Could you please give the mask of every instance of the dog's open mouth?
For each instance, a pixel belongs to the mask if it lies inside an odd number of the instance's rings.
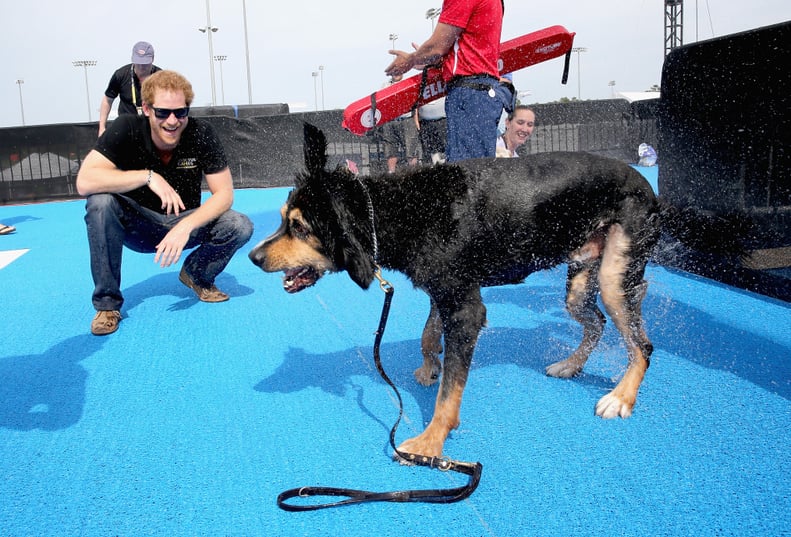
[[[283,287],[286,292],[291,293],[295,293],[313,285],[322,275],[315,269],[311,267],[298,267],[286,270],[283,280]]]

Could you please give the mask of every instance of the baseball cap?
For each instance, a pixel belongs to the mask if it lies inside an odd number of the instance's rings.
[[[144,65],[153,63],[154,57],[154,51],[153,47],[150,43],[143,41],[137,43],[133,46],[131,62],[135,64],[144,64]]]

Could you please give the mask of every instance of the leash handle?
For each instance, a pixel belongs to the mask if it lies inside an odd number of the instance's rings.
[[[481,477],[482,467],[481,463],[475,463],[468,466],[471,478],[468,484],[457,488],[443,489],[408,490],[384,492],[373,492],[369,491],[330,487],[304,487],[290,489],[279,494],[277,498],[277,504],[281,509],[291,512],[302,512],[366,502],[382,502],[405,503],[412,502],[445,504],[458,502],[470,496],[477,487]],[[316,497],[345,497],[346,499],[334,502],[314,504],[293,504],[286,501],[297,497],[301,498]]]
[[[277,496],[277,504],[282,510],[293,512],[302,512],[366,502],[393,502],[454,503],[469,497],[476,489],[481,479],[482,465],[478,462],[474,463],[455,461],[446,457],[428,457],[399,451],[395,444],[395,436],[397,428],[403,416],[403,401],[399,391],[382,367],[379,349],[386,325],[395,288],[382,277],[378,266],[375,274],[385,295],[380,321],[376,332],[373,351],[376,368],[384,380],[394,391],[399,403],[399,415],[390,432],[390,443],[397,456],[407,463],[434,468],[444,471],[455,471],[470,476],[468,483],[460,487],[444,489],[407,490],[384,492],[378,492],[332,487],[303,487],[288,489]],[[347,498],[335,502],[312,504],[293,504],[286,501],[295,498],[321,497],[322,496]]]

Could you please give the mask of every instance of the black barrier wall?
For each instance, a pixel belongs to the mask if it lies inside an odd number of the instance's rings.
[[[736,267],[691,254],[667,259],[662,262],[785,300],[791,300],[791,73],[786,64],[791,53],[791,26],[789,22],[681,47],[668,54],[662,73],[662,94],[658,110],[659,144],[662,150],[659,171],[659,189],[665,199],[676,205],[704,208],[715,214],[742,212],[753,225],[750,242],[751,256]]]
[[[372,136],[356,136],[341,128],[342,110],[288,114],[286,105],[271,105],[262,107],[234,107],[194,108],[190,114],[212,122],[224,144],[236,188],[291,186],[296,172],[303,168],[302,127],[305,121],[324,129],[329,143],[330,165],[352,160],[364,174],[382,171],[385,165],[382,145]],[[14,203],[78,197],[74,185],[80,163],[94,145],[98,128],[95,123],[68,125],[51,125],[0,129],[0,203]],[[631,104],[623,99],[536,105],[537,125],[532,137],[520,152],[524,154],[561,150],[596,152],[631,162],[637,162],[637,147],[642,141],[656,146],[656,133],[654,115],[655,101]]]
[[[95,142],[98,129],[97,124],[61,124],[0,129],[0,203],[26,202],[62,198],[78,197],[74,184],[82,159]]]
[[[658,113],[659,143],[662,149],[659,183],[662,195],[675,204],[697,206],[717,212],[728,212],[738,208],[747,211],[760,223],[763,247],[791,246],[791,95],[791,70],[786,66],[791,53],[791,22],[677,48],[670,53],[664,65],[662,77],[662,95]]]

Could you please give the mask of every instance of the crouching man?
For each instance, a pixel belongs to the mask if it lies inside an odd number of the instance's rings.
[[[103,336],[117,331],[123,299],[120,289],[122,251],[124,246],[138,252],[155,253],[154,262],[165,268],[178,263],[184,250],[198,247],[186,257],[179,275],[180,282],[193,290],[202,302],[223,302],[230,297],[215,287],[214,280],[225,268],[236,251],[250,239],[254,227],[248,217],[231,209],[234,195],[232,178],[221,143],[208,123],[188,116],[194,93],[188,80],[174,71],[163,70],[151,75],[142,86],[143,116],[123,115],[112,122],[82,164],[76,182],[78,193],[87,197],[85,218],[90,250],[91,270],[95,286],[92,300],[97,313],[91,324],[91,333]],[[201,205],[201,182],[204,176],[211,194]]]

